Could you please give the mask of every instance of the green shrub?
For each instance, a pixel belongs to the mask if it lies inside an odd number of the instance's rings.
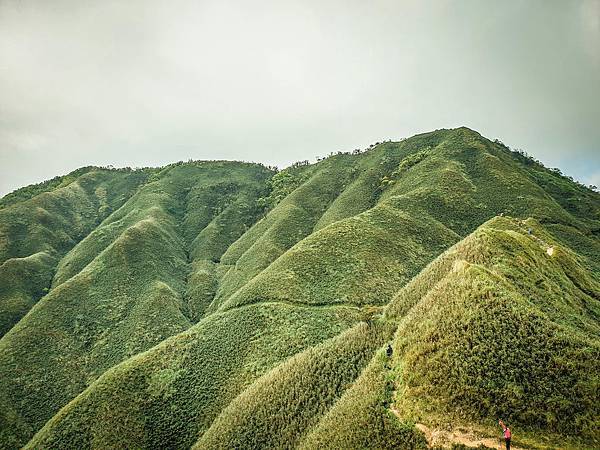
[[[269,195],[265,197],[262,197],[257,200],[257,207],[265,209],[271,209],[274,207],[308,179],[310,173],[310,169],[289,168],[276,173],[268,182]]]

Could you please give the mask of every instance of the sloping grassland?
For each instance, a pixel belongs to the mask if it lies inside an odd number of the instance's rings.
[[[161,168],[132,171],[91,168],[7,195],[0,204],[0,396],[0,448],[421,448],[430,445],[414,423],[434,428],[473,427],[492,436],[498,416],[510,422],[517,443],[545,449],[548,438],[565,447],[599,447],[600,299],[600,195],[465,127],[423,134],[402,141],[380,143],[367,151],[333,155],[315,164],[297,164],[278,173],[261,165],[220,161],[180,163]],[[393,344],[393,357],[384,355],[388,343]]]

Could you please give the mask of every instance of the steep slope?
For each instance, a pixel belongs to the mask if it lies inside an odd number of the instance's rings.
[[[349,175],[350,162],[349,158],[339,159],[335,161],[327,161],[319,165],[297,168],[287,182],[292,185],[291,193],[283,198],[269,214],[246,233],[225,252],[221,262],[229,267],[221,281],[211,309],[216,311],[222,303],[280,256],[293,245],[311,233],[315,225],[329,205],[342,190]]]
[[[416,420],[435,426],[446,418],[486,427],[488,418],[499,413],[536,434],[553,428],[555,419],[536,417],[555,406],[573,409],[573,427],[559,430],[593,440],[595,388],[593,358],[597,356],[600,196],[467,128],[422,134],[406,140],[379,144],[362,153],[337,154],[315,164],[297,164],[276,174],[259,165],[220,162],[177,164],[155,171],[129,199],[59,260],[49,293],[0,342],[0,419],[0,448],[14,448],[25,444],[36,432],[30,448],[181,448],[274,446],[335,447],[347,442],[358,448],[423,448],[425,438],[413,425]],[[396,328],[394,362],[390,365],[380,348]],[[552,351],[570,358],[587,355],[583,366],[551,359]],[[495,344],[514,347],[512,357],[494,355]],[[38,282],[31,272],[23,272],[23,287],[29,288]],[[552,388],[567,389],[569,395],[542,396]],[[474,338],[484,352],[471,359]],[[439,329],[445,333],[434,346],[429,339]],[[501,214],[515,216],[479,225]],[[0,290],[14,287],[0,277]],[[530,348],[541,362],[528,360]],[[536,342],[548,342],[550,355]],[[495,309],[492,299],[509,311]],[[31,264],[48,264],[42,257]]]
[[[396,385],[395,407],[404,417],[431,423],[480,422],[491,425],[495,417],[502,417],[519,427],[582,437],[600,442],[597,374],[600,367],[600,284],[587,267],[584,260],[562,243],[556,241],[534,220],[523,222],[505,218],[497,218],[484,225],[433,263],[400,292],[388,307],[387,315],[401,319],[394,343],[394,374]]]
[[[221,310],[261,301],[285,301],[315,305],[324,304],[351,304],[359,306],[372,305],[380,306],[386,304],[396,291],[435,256],[458,240],[459,236],[434,219],[422,215],[415,217],[383,203],[368,211],[325,227],[304,239],[283,255],[221,305]]]
[[[21,189],[1,199],[0,208],[0,337],[6,333],[49,289],[59,259],[111,212],[121,205],[149,175],[142,171],[111,171],[90,166],[49,182]]]
[[[229,404],[215,420],[207,431],[193,448],[199,449],[212,448],[226,449],[233,448],[271,448],[294,447],[306,431],[319,420],[322,413],[335,402],[347,384],[354,380],[378,346],[391,336],[392,328],[379,324],[369,325],[362,323],[329,341],[299,354],[267,373]]]
[[[195,277],[201,259],[194,261],[191,282],[187,283],[190,253],[201,247],[203,240],[196,237],[212,222],[217,223],[221,214],[240,219],[256,220],[257,212],[236,214],[234,210],[241,211],[240,201],[250,196],[249,204],[254,205],[269,172],[260,166],[216,162],[184,165],[170,167],[158,174],[145,185],[122,207],[109,217],[60,262],[52,288],[46,297],[0,340],[0,375],[3,380],[12,380],[0,385],[0,399],[3,404],[0,420],[2,432],[19,442],[41,426],[64,405],[107,369],[127,358],[156,345],[167,337],[187,329],[203,312],[205,305],[201,296],[193,296],[203,281]],[[225,245],[243,232],[244,223],[232,223],[222,237]],[[203,206],[187,210],[196,202]],[[230,181],[222,182],[226,174]],[[18,372],[20,377],[9,377]]]
[[[600,286],[578,255],[546,233],[539,223],[499,217],[488,222],[439,257],[402,289],[386,309],[385,320],[399,325],[395,335],[393,359],[389,360],[381,349],[355,382],[311,430],[302,442],[301,448],[418,448],[424,444],[414,422],[424,423],[441,436],[445,430],[474,429],[481,435],[494,437],[497,432],[495,421],[499,416],[509,420],[519,442],[526,442],[530,448],[595,448],[598,444],[597,384],[600,316]]]
[[[600,225],[598,209],[574,216],[540,187],[511,155],[471,130],[458,129],[421,135],[399,143],[384,143],[356,161],[356,166],[361,167],[366,162],[373,164],[373,154],[377,154],[379,184],[371,198],[373,206],[366,211],[330,224],[320,223],[312,234],[299,242],[259,273],[257,264],[252,278],[226,299],[219,300],[221,310],[261,301],[283,301],[311,304],[385,305],[402,286],[445,249],[473,231],[477,226],[498,214],[509,213],[522,217],[532,216],[557,229],[568,229],[567,235],[581,240],[587,251],[595,271],[599,273],[600,247],[592,232]],[[347,187],[349,193],[357,194],[356,184],[352,183]],[[346,190],[337,199],[349,195]],[[329,209],[338,209],[335,201]],[[300,193],[300,187],[292,195]],[[272,214],[280,212],[276,207]]]
[[[111,369],[52,418],[27,446],[31,448],[189,448],[208,427],[223,408],[244,388],[265,372],[290,356],[322,341],[337,335],[357,320],[357,310],[341,307],[321,309],[275,304],[263,304],[250,306],[208,316],[186,332],[173,337],[158,346]]]
[[[421,433],[415,428],[413,423],[398,420],[389,408],[392,400],[393,387],[386,355],[384,349],[380,349],[357,379],[344,393],[341,397],[309,431],[299,445],[300,449],[331,449],[350,448],[373,449],[418,449],[427,448],[427,442]]]

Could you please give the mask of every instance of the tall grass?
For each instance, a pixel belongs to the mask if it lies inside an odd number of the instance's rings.
[[[379,323],[369,325],[362,323],[331,340],[297,355],[269,372],[259,379],[227,406],[193,448],[199,449],[262,448],[286,448],[295,447],[302,437],[336,401],[344,390],[358,375],[372,355],[374,350],[390,337],[392,329]]]
[[[119,170],[88,168],[5,197],[0,204],[0,325],[6,333],[0,342],[0,448],[19,448],[31,440],[29,448],[162,448],[271,446],[403,448],[423,448],[423,438],[411,424],[417,420],[450,427],[449,419],[484,427],[499,414],[530,434],[534,443],[551,430],[579,436],[589,447],[598,444],[597,368],[600,327],[600,219],[600,195],[467,128],[424,133],[395,143],[383,142],[365,152],[339,153],[314,164],[300,163],[278,173],[261,165],[219,161],[178,163],[157,169]],[[377,350],[388,337],[381,319],[397,330],[391,365]]]
[[[388,365],[388,359],[382,348],[374,356],[355,382],[350,386],[333,406],[308,433],[299,446],[302,450],[315,449],[339,449],[343,448],[380,449],[428,449],[426,440],[412,423],[400,421],[389,408],[392,401],[393,385]]]
[[[142,173],[125,173],[89,168],[84,168],[59,179],[49,185],[42,184],[30,189],[20,190],[1,199],[0,208],[0,337],[22,318],[37,301],[49,290],[58,260],[111,212],[122,204],[145,179],[146,175]]]
[[[218,236],[224,243],[234,241],[260,212],[256,207],[248,208],[243,199],[253,205],[261,192],[260,186],[271,173],[258,165],[216,162],[174,166],[155,176],[61,260],[50,291],[0,342],[0,375],[7,381],[0,386],[0,397],[6,400],[6,406],[0,413],[5,438],[23,445],[32,434],[12,435],[11,429],[37,429],[106,370],[122,361],[159,343],[169,336],[182,332],[202,317],[208,303],[204,291],[207,281],[194,270],[202,266],[202,259],[191,264],[192,240],[198,249],[204,240],[196,236],[216,218],[227,211],[240,220],[231,225],[231,231]],[[227,185],[228,193],[220,192],[225,174],[231,175]],[[211,207],[200,208],[197,203]],[[11,378],[10,373],[21,374]]]
[[[396,404],[406,417],[411,419],[450,422],[457,420],[489,423],[494,418],[502,417],[525,429],[541,429],[598,440],[597,374],[600,369],[600,321],[600,285],[580,263],[573,252],[553,241],[556,250],[551,257],[539,242],[509,219],[499,218],[486,225],[419,274],[389,306],[388,315],[401,318],[394,345],[397,389]],[[526,226],[535,230],[533,234],[550,238],[533,221]]]
[[[256,379],[289,357],[340,333],[357,320],[357,311],[346,308],[316,309],[273,304],[263,304],[210,315],[185,332],[169,339],[151,350],[126,361],[110,370],[66,406],[45,425],[29,444],[27,448],[189,448],[210,425],[223,408]]]

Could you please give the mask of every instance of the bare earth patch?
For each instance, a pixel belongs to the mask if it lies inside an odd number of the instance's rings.
[[[416,428],[423,432],[427,440],[430,447],[439,446],[445,448],[449,448],[454,444],[462,444],[468,447],[477,447],[481,445],[494,449],[505,449],[504,441],[498,438],[485,437],[472,430],[462,427],[452,430],[432,429],[422,424],[416,424]],[[521,448],[511,445],[512,449],[518,450]]]

